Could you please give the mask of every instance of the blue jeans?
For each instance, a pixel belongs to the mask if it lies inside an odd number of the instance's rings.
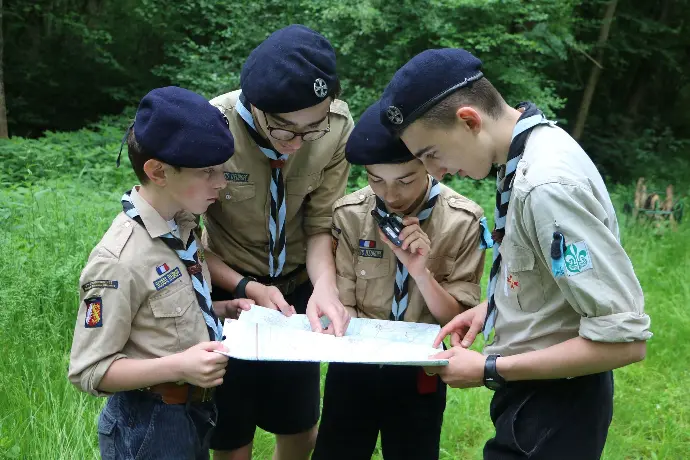
[[[140,459],[153,460],[157,459],[176,460],[209,460],[208,440],[216,419],[217,413],[213,403],[168,405],[164,403],[153,394],[141,391],[118,392],[109,398],[100,415],[98,423],[99,446],[102,460],[136,460]]]

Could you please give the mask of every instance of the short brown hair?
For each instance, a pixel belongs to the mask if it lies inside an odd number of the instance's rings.
[[[128,156],[134,172],[142,185],[143,185],[149,182],[149,178],[144,170],[144,166],[147,161],[156,158],[144,150],[137,141],[134,132],[133,128],[129,130],[127,140]],[[180,167],[174,167],[175,171],[181,171]]]
[[[456,123],[456,115],[457,109],[463,106],[473,106],[488,114],[492,119],[498,119],[502,113],[505,103],[504,99],[487,78],[481,78],[470,85],[459,89],[449,95],[435,105],[423,115],[419,119],[430,125],[450,126]]]

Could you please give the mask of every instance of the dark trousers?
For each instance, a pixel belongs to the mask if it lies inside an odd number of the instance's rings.
[[[496,392],[490,405],[490,414],[496,430],[496,436],[487,442],[484,448],[484,460],[511,460],[524,459],[547,460],[593,460],[601,458],[613,412],[613,375],[611,371],[570,379],[543,381],[510,382],[507,387]]]
[[[438,460],[441,428],[446,402],[446,385],[436,376],[427,376],[420,367],[331,363],[327,374],[322,415],[315,450],[311,460],[369,460],[374,452],[379,432],[381,436],[383,455],[386,460]]]
[[[282,362],[248,361],[230,358],[227,366],[223,384],[216,389],[215,398],[218,409],[218,421],[210,442],[211,448],[215,450],[229,451],[238,449],[252,442],[257,426],[266,431],[281,435],[298,434],[309,430],[318,423],[320,404],[320,363],[302,362]],[[311,282],[305,282],[284,298],[288,303],[294,306],[297,313],[304,314],[313,289]],[[231,293],[214,286],[212,293],[213,300],[224,300],[233,298]]]
[[[169,405],[163,402],[154,394],[137,390],[116,393],[109,398],[100,415],[98,423],[99,445],[102,460],[132,459],[161,460],[207,460],[209,456],[209,439],[216,416],[214,403],[184,404]]]

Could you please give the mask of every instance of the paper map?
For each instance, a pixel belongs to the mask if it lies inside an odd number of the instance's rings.
[[[227,355],[235,358],[250,360],[332,362],[407,365],[447,365],[448,360],[432,360],[428,357],[441,351],[432,347],[433,342],[440,329],[439,325],[355,318],[351,320],[344,337],[337,337],[330,335],[312,332],[306,315],[294,315],[287,317],[277,311],[253,305],[250,310],[241,313],[239,320],[226,320],[224,325],[225,345],[229,351]],[[322,320],[325,327],[327,320]]]

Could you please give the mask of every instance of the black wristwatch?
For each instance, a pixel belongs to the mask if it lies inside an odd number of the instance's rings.
[[[245,276],[247,277],[242,278],[235,288],[235,293],[234,291],[235,298],[247,298],[246,289],[246,285],[251,281],[256,281],[256,278],[249,276]]]
[[[484,385],[488,388],[494,391],[501,389],[505,386],[506,382],[504,378],[498,373],[496,363],[497,358],[502,355],[496,354],[492,354],[487,357],[485,362],[484,371]]]

